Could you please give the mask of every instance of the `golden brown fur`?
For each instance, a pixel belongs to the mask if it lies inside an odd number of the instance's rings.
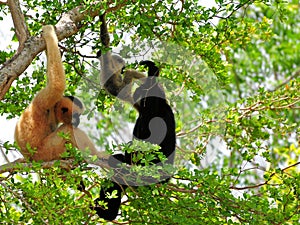
[[[65,144],[70,143],[82,150],[89,149],[93,155],[98,155],[97,151],[89,138],[83,131],[76,127],[79,122],[74,127],[73,120],[74,116],[79,118],[84,108],[71,99],[74,97],[67,97],[63,96],[66,84],[64,70],[61,59],[61,55],[58,46],[58,41],[53,26],[48,25],[43,27],[43,37],[46,43],[47,53],[47,76],[48,78],[46,87],[39,92],[34,98],[29,106],[25,109],[18,122],[15,129],[15,140],[19,146],[21,152],[25,158],[33,160],[40,160],[49,161],[55,159],[59,159],[61,154],[65,151]],[[71,138],[67,140],[59,135],[60,131],[66,134]]]

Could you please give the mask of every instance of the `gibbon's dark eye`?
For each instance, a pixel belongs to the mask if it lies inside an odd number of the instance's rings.
[[[62,107],[64,108],[61,108],[62,113],[64,113],[68,112],[68,108]]]

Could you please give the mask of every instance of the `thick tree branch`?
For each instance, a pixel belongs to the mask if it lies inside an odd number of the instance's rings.
[[[7,172],[11,173],[19,170],[22,168],[27,167],[31,168],[33,165],[32,163],[28,163],[23,159],[19,159],[15,161],[4,165],[0,166],[0,174],[6,172]],[[70,170],[72,168],[72,164],[73,160],[61,160],[60,163],[60,167],[66,169],[66,170]],[[56,159],[55,161],[43,162],[42,164],[42,168],[44,168],[44,169],[53,167],[56,162]]]
[[[28,38],[30,36],[25,20],[24,16],[21,9],[19,0],[8,0],[7,3],[9,7],[12,17],[15,29],[15,32],[17,37],[19,41],[19,46],[17,52],[17,53],[23,49],[24,47],[25,42]]]
[[[19,159],[15,161],[1,166],[0,167],[0,174],[7,172],[12,173],[22,169],[26,167],[31,168],[33,167],[33,163],[29,162],[26,162],[25,159]],[[69,170],[76,167],[77,166],[72,163],[74,163],[74,159],[68,159],[66,160],[60,160],[60,162],[59,167],[64,169]],[[99,167],[108,169],[110,168],[107,163],[107,160],[99,160],[95,162],[92,162],[91,164],[99,166]],[[53,160],[53,161],[46,162],[42,162],[41,167],[45,169],[48,169],[53,167],[53,166],[57,164],[57,160]]]
[[[45,43],[41,36],[37,36],[33,37],[29,37],[24,43],[23,48],[18,51],[13,57],[13,58],[4,63],[4,64],[0,70],[0,101],[4,98],[5,93],[7,92],[11,85],[14,80],[25,71],[37,54],[44,50],[45,50]],[[94,10],[90,9],[84,11],[84,6],[78,6],[63,15],[56,25],[56,32],[59,40],[61,40],[71,36],[78,32],[78,27],[80,27],[80,22],[84,20],[88,16],[93,18],[99,15],[100,9],[98,8]],[[126,5],[126,0],[123,3],[113,7],[107,9],[106,11],[109,12],[117,10]]]
[[[10,87],[12,83],[17,77],[23,73],[30,64],[37,54],[45,49],[45,44],[44,40],[40,37],[30,37],[24,44],[24,48],[14,55],[13,58],[6,62],[2,68],[0,70],[0,101],[4,96]]]

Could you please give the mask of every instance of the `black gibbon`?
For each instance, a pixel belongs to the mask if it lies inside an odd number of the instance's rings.
[[[97,56],[99,58],[101,66],[101,73],[100,77],[101,82],[106,90],[112,95],[132,104],[133,104],[132,93],[131,95],[132,81],[133,79],[137,79],[144,78],[144,74],[134,70],[124,70],[125,66],[125,62],[123,58],[117,55],[113,55],[110,51],[108,51],[104,54],[101,53],[101,51],[98,51]],[[100,16],[101,25],[100,32],[102,46],[109,50],[110,45],[110,39],[105,18],[105,14]]]
[[[167,159],[166,163],[173,164],[174,160],[176,140],[174,115],[171,108],[166,100],[165,93],[161,86],[156,82],[156,77],[159,76],[159,70],[152,61],[144,61],[139,64],[148,66],[148,76],[140,87],[137,88],[133,95],[133,99],[135,107],[139,111],[139,116],[136,122],[133,132],[133,138],[136,139],[149,142],[160,146],[160,151]],[[107,220],[113,220],[116,218],[121,202],[122,191],[129,186],[134,186],[134,184],[126,183],[125,184],[123,179],[125,176],[121,174],[119,178],[117,177],[113,180],[108,188],[101,188],[99,198],[95,200],[95,205],[94,209],[97,212],[98,216]],[[114,155],[109,158],[109,165],[113,168],[118,168],[118,164],[125,163],[131,165],[135,163],[132,160],[135,153],[127,153],[126,151],[125,155],[119,154]],[[117,198],[108,198],[106,194],[110,193],[110,195],[113,191],[117,192]],[[152,183],[158,183],[165,179],[164,183],[168,180],[168,176],[161,177],[160,181],[151,180]],[[102,201],[107,204],[107,208],[101,207],[97,202]],[[159,158],[155,158],[152,162],[153,164],[157,164],[161,162]],[[136,163],[140,164],[142,163],[138,162]]]
[[[46,87],[39,91],[30,104],[22,114],[15,128],[15,140],[18,145],[23,156],[27,159],[48,161],[60,158],[60,155],[66,150],[65,143],[71,143],[82,151],[88,148],[94,156],[98,154],[93,144],[86,134],[77,127],[80,121],[79,118],[83,111],[83,105],[78,98],[71,96],[63,96],[66,84],[65,74],[58,45],[58,40],[53,26],[47,25],[42,28],[43,32],[42,35],[46,43],[47,59],[47,83]],[[64,138],[59,134],[60,132],[69,135],[69,139]]]

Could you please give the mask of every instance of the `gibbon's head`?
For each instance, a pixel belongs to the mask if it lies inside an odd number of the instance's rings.
[[[124,60],[121,56],[117,55],[112,55],[113,67],[115,71],[113,72],[117,72],[122,73],[125,68],[125,62]]]
[[[121,56],[117,55],[110,55],[111,59],[110,64],[111,62],[111,66],[110,67],[114,69],[113,73],[123,73],[124,68],[125,70],[125,65],[126,65],[124,60]],[[104,56],[102,55],[102,51],[100,49],[97,53],[97,57],[101,62],[102,57],[107,57],[109,55],[104,55]]]
[[[83,112],[84,111],[84,107],[81,101],[77,98],[73,96],[64,96],[55,106],[55,114],[58,121],[67,124],[71,125],[77,128],[80,122],[80,116]]]

